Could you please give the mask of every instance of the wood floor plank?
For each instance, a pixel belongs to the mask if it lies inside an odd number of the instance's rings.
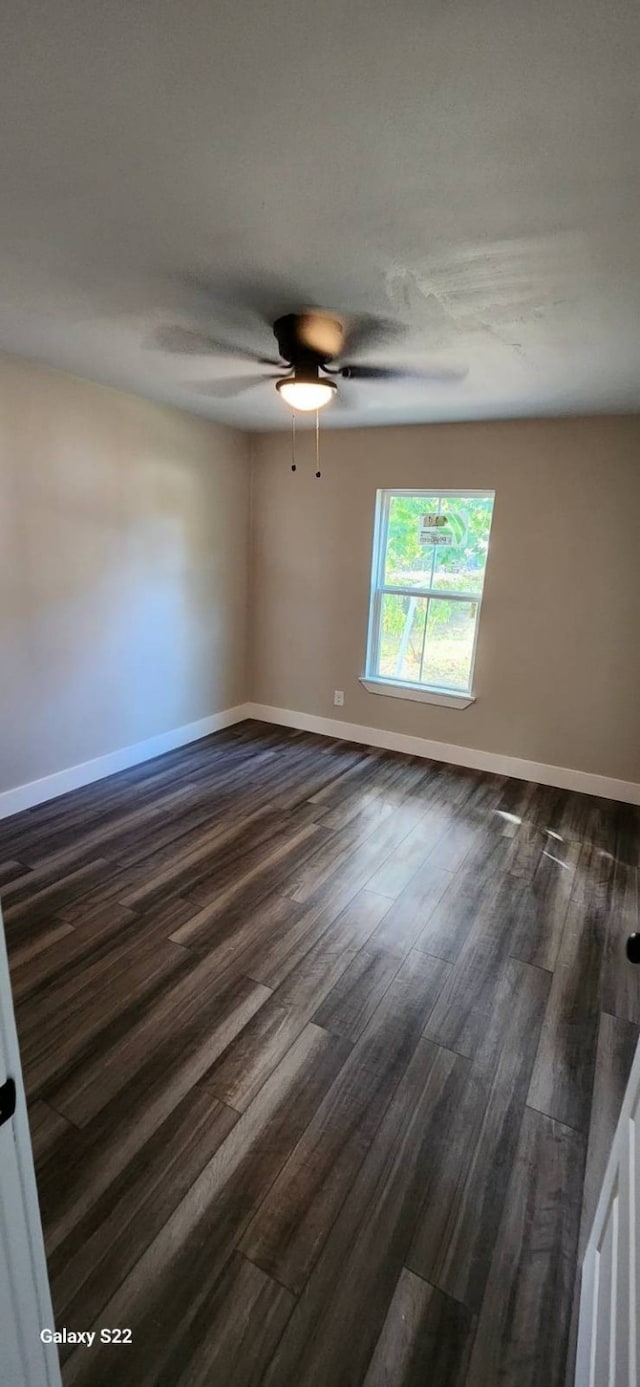
[[[0,843],[17,839],[32,845],[35,839],[47,839],[61,830],[70,834],[77,830],[90,831],[95,826],[108,826],[124,815],[148,802],[156,802],[161,795],[188,781],[190,768],[205,765],[209,768],[215,765],[218,769],[228,763],[229,751],[221,739],[215,746],[209,738],[202,740],[123,771],[37,806],[23,814],[4,821],[0,826]],[[241,754],[237,748],[234,755],[239,761]]]
[[[7,860],[0,863],[0,892],[7,885],[24,876],[31,870],[25,863],[12,860]]]
[[[382,756],[378,761],[375,773],[364,790],[360,788],[345,798],[340,806],[325,810],[322,821],[328,828],[341,830],[354,821],[375,825],[386,815],[386,810],[399,804],[410,795],[412,789],[421,779],[422,771],[410,758]]]
[[[459,1164],[458,1184],[447,1211],[443,1192],[431,1200],[419,1221],[406,1265],[475,1313],[480,1309],[518,1141],[518,1136],[551,978],[541,970],[508,959],[496,996],[493,1016],[469,1074],[470,1102],[462,1105],[468,1139],[466,1152],[462,1139],[451,1142],[451,1168]],[[480,1118],[472,1126],[470,1116],[474,1099]]]
[[[210,1297],[190,1323],[186,1335],[175,1343],[172,1354],[158,1381],[167,1387],[178,1382],[184,1387],[211,1387],[212,1383],[231,1384],[235,1387],[257,1387],[277,1345],[295,1304],[293,1295],[236,1252],[232,1254],[224,1276],[219,1279]]]
[[[267,1080],[283,1059],[310,1019],[306,1012],[293,1011],[276,1003],[274,995],[270,995],[264,1003],[199,1080],[199,1084],[238,1112],[245,1112]]]
[[[231,881],[224,890],[214,892],[211,902],[207,891],[207,902],[203,902],[198,893],[190,890],[189,895],[201,904],[208,903],[213,917],[220,916],[230,907],[235,905],[248,912],[252,910],[278,886],[282,875],[293,872],[311,856],[318,842],[328,835],[321,825],[312,822],[296,829],[290,826],[276,845],[247,871]]]
[[[161,852],[168,861],[172,854],[182,853],[220,831],[222,821],[221,806],[210,798],[206,786],[190,784],[187,788],[190,794],[184,799],[180,809],[167,815],[161,823],[147,823],[145,832],[134,835],[121,834],[109,844],[109,856],[124,868],[146,867],[150,857],[155,865],[159,862]]]
[[[20,918],[20,907],[30,907],[35,910],[37,904],[41,904],[44,909],[54,910],[67,899],[73,899],[75,895],[85,894],[94,885],[108,878],[113,869],[105,859],[95,853],[91,861],[76,868],[62,870],[58,864],[44,865],[21,874],[5,885],[2,892],[3,913],[5,920],[12,917]]]
[[[90,898],[86,898],[84,911],[74,919],[73,928],[80,936],[93,938],[98,948],[113,931],[113,913],[117,908],[118,912],[128,911],[128,919],[132,918],[138,923],[132,928],[141,943],[152,937],[160,939],[172,939],[175,932],[193,914],[193,906],[189,898],[171,895],[166,901],[155,905],[151,911],[139,910],[133,911],[112,901],[105,902],[100,898],[93,907]]]
[[[461,881],[463,888],[473,894],[486,889],[502,876],[514,878],[523,886],[532,880],[543,846],[543,839],[535,828],[527,822],[512,823],[510,819],[504,819],[501,812],[491,807],[488,814],[483,815],[474,835],[473,842],[460,867]]]
[[[297,807],[304,802],[314,805],[318,820],[322,819],[325,809],[319,798],[322,792],[335,786],[343,774],[367,760],[367,753],[363,747],[357,747],[329,739],[329,745],[321,745],[310,733],[307,740],[299,739],[297,745],[302,745],[305,751],[304,768],[301,774],[296,775],[293,782],[282,781],[271,801],[274,809]]]
[[[256,1387],[403,1387],[428,1381],[460,1387],[551,1383],[572,1365],[565,1337],[567,1286],[575,1271],[570,1232],[583,1196],[583,1145],[590,1133],[582,1232],[595,1196],[640,1019],[640,974],[624,958],[625,936],[638,926],[639,808],[249,720],[0,822],[0,875],[45,1234],[58,1318],[78,1325],[133,1324],[135,1344],[114,1360],[112,1347],[73,1353],[64,1366],[66,1387],[165,1387],[223,1379]],[[525,1096],[553,1114],[522,1110]],[[476,1358],[468,1359],[479,1312]]]
[[[186,834],[184,840],[173,841],[145,858],[145,879],[141,885],[123,893],[121,903],[135,909],[148,910],[167,899],[170,894],[181,894],[186,890],[191,890],[206,873],[208,865],[215,861],[216,857],[238,833],[238,819],[234,818],[231,822],[202,826],[195,830],[195,842],[185,840],[191,837]],[[251,815],[247,815],[247,820],[257,825],[265,818],[267,810],[259,808]]]
[[[21,877],[8,885],[3,892],[3,913],[8,941],[17,938],[43,918],[47,919],[67,903],[89,893],[94,885],[109,878],[114,870],[111,863],[99,858],[59,879],[52,879],[51,868],[41,875],[35,870],[25,877]]]
[[[101,1108],[83,1132],[81,1141],[71,1140],[56,1150],[56,1160],[41,1173],[39,1189],[48,1249],[54,1250],[170,1114],[188,1091],[193,1088],[216,1054],[220,1052],[264,1000],[264,988],[238,978],[219,994],[215,1011],[197,1019],[195,1026],[175,1042],[170,1034],[122,1086],[113,1100]],[[61,1168],[65,1174],[64,1180],[59,1179]]]
[[[428,915],[414,947],[420,951],[429,953],[442,958],[451,963],[456,962],[486,900],[494,895],[497,888],[495,881],[471,893],[468,889],[468,879],[464,872],[456,874],[448,874],[448,880],[444,890]]]
[[[340,978],[374,929],[388,905],[387,898],[362,890],[323,933],[224,1053],[200,1081],[221,1099],[241,1111],[245,1110],[264,1082]]]
[[[460,870],[478,838],[478,829],[476,824],[468,820],[465,814],[454,815],[446,831],[442,836],[433,851],[435,855],[437,847],[437,864],[439,869],[447,872],[450,876],[456,874]]]
[[[388,910],[388,899],[364,888],[353,898],[328,926],[308,951],[278,986],[274,993],[275,1001],[291,1009],[310,1009],[310,1014],[321,1004],[327,994],[342,975],[357,952],[374,936],[380,921]]]
[[[467,1368],[475,1330],[475,1318],[463,1307],[403,1267],[386,1318],[362,1387],[427,1387],[464,1387]]]
[[[603,856],[600,850],[587,844],[582,850],[577,870],[574,891],[567,913],[562,941],[553,977],[548,1006],[528,1098],[530,1106],[586,1134],[588,1130],[595,1065],[601,997],[601,976],[611,907],[613,875],[611,859]]]
[[[68,1121],[48,1104],[39,1099],[29,1104],[28,1114],[31,1138],[36,1169],[46,1157],[55,1143],[62,1134],[69,1132],[70,1125]]]
[[[49,1092],[56,1107],[79,1126],[84,1126],[125,1090],[125,1085],[143,1071],[151,1073],[165,1063],[167,1085],[177,1066],[186,1062],[194,1083],[199,1081],[213,1063],[272,996],[269,990],[239,975],[229,973],[221,975],[209,959],[199,960],[186,957],[180,975],[146,1007],[137,1007],[122,1027],[99,1038],[95,1045],[82,1051],[74,1064],[50,1084]]]
[[[508,813],[520,821],[534,818],[531,808],[532,804],[535,800],[538,790],[546,791],[547,787],[540,787],[529,781],[509,777],[504,780],[500,795],[495,807],[500,814]]]
[[[130,1322],[136,1325],[135,1340],[120,1365],[118,1387],[156,1387],[173,1350],[175,1335],[185,1336],[203,1306],[207,1303],[253,1212],[307,1126],[317,1106],[342,1065],[344,1054],[343,1044],[316,1027],[308,1026],[245,1114],[241,1116],[156,1237],[99,1315],[97,1326]],[[113,1360],[107,1347],[89,1356],[76,1353],[68,1365],[66,1387],[92,1387],[113,1372]],[[159,1334],[159,1324],[167,1324],[167,1309],[170,1305],[173,1329]]]
[[[101,961],[86,969],[86,979],[78,976],[63,980],[48,989],[35,1005],[31,998],[17,1007],[23,1069],[27,1091],[36,1094],[58,1082],[99,1033],[115,1023],[118,1017],[138,1006],[141,998],[163,988],[169,978],[179,976],[185,965],[184,956],[175,945],[151,940],[147,946],[116,952],[108,964]]]
[[[615,839],[614,856],[617,861],[629,866],[640,868],[640,806],[618,803],[613,806],[612,810],[615,820]]]
[[[89,915],[108,905],[118,903],[123,892],[141,880],[142,869],[138,867],[120,868],[113,864],[111,872],[107,879],[91,889],[90,894],[62,905],[57,912],[59,918],[73,925],[84,923]]]
[[[304,807],[292,816],[283,812],[265,815],[258,830],[255,824],[250,824],[240,830],[224,852],[218,852],[216,862],[210,865],[190,891],[190,897],[203,907],[219,899],[226,889],[235,887],[239,881],[246,882],[260,876],[261,872],[285,855],[298,830],[308,827],[310,831],[307,836],[313,839],[328,836],[323,826],[315,825],[311,815],[305,812]]]
[[[401,960],[386,950],[365,945],[357,953],[311,1018],[316,1023],[332,1033],[354,1041],[362,1034],[401,966]]]
[[[465,1060],[420,1040],[362,1166],[335,1221],[318,1263],[305,1285],[265,1377],[265,1387],[343,1387],[363,1381],[385,1321],[412,1234],[416,1209],[420,1206],[429,1139],[435,1117],[445,1123],[457,1099],[459,1071],[465,1069]]]
[[[384,861],[369,881],[369,888],[394,900],[398,897],[440,842],[451,823],[452,809],[437,804],[426,809],[424,814],[417,824]]]
[[[218,957],[221,970],[258,947],[281,926],[299,918],[303,909],[289,897],[275,891],[265,896],[250,913],[234,903],[220,914],[215,904],[203,908],[192,902],[188,920],[177,926],[170,936],[174,942]]]
[[[599,849],[607,848],[611,840],[608,834],[606,836],[607,842],[597,841],[597,820],[600,813],[600,806],[603,802],[594,797],[586,795],[564,796],[559,800],[559,810],[555,826],[562,836]],[[596,824],[594,825],[594,813],[596,817]],[[594,837],[594,826],[596,830]]]
[[[40,969],[45,977],[50,967],[50,962],[39,957],[46,953],[60,940],[73,933],[73,926],[53,917],[35,932],[31,932],[23,941],[14,941],[11,950],[11,974],[14,999],[30,988]]]
[[[23,945],[12,948],[12,987],[15,1001],[20,1000],[33,993],[40,993],[45,984],[62,975],[74,964],[80,964],[81,969],[90,960],[95,961],[95,944],[70,924],[53,916],[47,929]],[[125,908],[117,906],[99,907],[109,937],[119,933],[121,928],[131,924],[136,917]]]
[[[60,1322],[92,1322],[146,1250],[230,1132],[238,1117],[209,1095],[194,1088],[187,1093],[70,1232],[49,1257],[49,1271],[55,1312]]]
[[[384,819],[373,828],[367,823],[364,828],[351,825],[346,829],[329,832],[329,837],[294,876],[290,889],[295,900],[305,902],[314,896],[315,892],[327,882],[352,882],[355,890],[366,885],[384,860],[413,829],[422,812],[421,807],[409,802],[396,808],[391,804],[387,804]]]
[[[614,867],[613,898],[608,920],[602,972],[601,997],[602,1008],[605,1012],[636,1024],[640,1024],[640,969],[631,965],[624,966],[626,942],[629,935],[640,931],[640,893],[638,868],[616,860]]]
[[[429,859],[413,876],[408,884],[390,907],[372,939],[372,943],[379,948],[383,948],[402,958],[418,943],[431,915],[451,881],[450,873],[433,864]]]
[[[387,841],[387,820],[391,819],[393,812],[389,805],[385,821],[374,830],[371,826],[349,825],[346,830],[329,832],[329,837],[322,840],[304,864],[283,883],[283,889],[297,902],[305,904],[332,881],[341,867],[351,864],[354,852],[358,850],[365,867],[365,878],[354,887],[354,891],[372,876],[381,859],[381,845]],[[366,852],[365,846],[369,838],[374,838],[376,847]],[[376,865],[370,865],[376,854],[377,847],[378,859]],[[407,835],[400,833],[399,840]],[[392,840],[388,851],[394,846]]]
[[[513,875],[530,882],[534,879],[542,857],[548,845],[548,840],[536,825],[524,819],[520,824],[513,825],[505,824],[504,834],[511,837],[512,847],[505,864],[505,869]]]
[[[445,806],[447,810],[453,810],[454,814],[466,804],[479,784],[479,773],[469,768],[451,765],[441,762],[431,762],[429,775],[418,790],[414,793],[414,798],[418,799],[431,810],[437,806]]]
[[[495,806],[501,793],[502,777],[489,777],[478,772],[467,772],[460,787],[450,789],[450,768],[447,768],[441,782],[445,793],[444,808],[450,816],[448,828],[432,850],[431,859],[437,854],[437,865],[453,874],[461,872],[476,875],[495,871],[497,864],[493,859],[493,850],[505,833],[505,825],[496,814]]]
[[[425,1033],[433,1041],[464,1055],[472,1056],[484,1037],[498,987],[502,968],[508,956],[513,919],[523,888],[518,881],[507,874],[481,899],[474,923],[457,961],[451,970],[428,1022]]]
[[[72,823],[64,820],[58,832],[47,831],[32,838],[28,851],[28,859],[36,869],[49,870],[58,869],[61,876],[74,865],[79,866],[94,859],[98,855],[117,862],[119,849],[126,844],[144,837],[146,831],[156,832],[160,825],[173,819],[183,805],[189,805],[195,793],[191,785],[171,789],[167,792],[133,804],[127,812],[120,808],[88,820],[76,815]]]
[[[194,744],[189,748],[183,748],[109,776],[5,819],[0,824],[0,857],[8,857],[7,845],[14,841],[29,842],[34,832],[55,831],[68,824],[86,824],[90,818],[103,816],[113,804],[124,805],[127,813],[140,787],[148,786],[151,794],[157,793],[159,786],[184,771],[188,752],[195,757],[201,756]],[[211,755],[219,754],[212,750]]]
[[[240,1246],[248,1257],[296,1293],[304,1285],[397,1086],[416,1047],[425,1020],[442,985],[448,966],[440,960],[417,956],[406,961],[344,1065],[342,1072],[256,1215]]]
[[[363,755],[352,765],[337,776],[334,780],[310,797],[313,802],[321,804],[327,812],[341,805],[355,792],[361,791],[369,783],[374,780],[384,759],[384,753],[378,749],[369,749],[369,755]]]
[[[562,814],[563,806],[566,795],[559,787],[540,785],[534,785],[532,794],[529,798],[526,809],[526,818],[535,823],[544,831],[548,830],[559,831],[558,827]]]
[[[529,890],[522,896],[516,918],[511,947],[512,955],[536,966],[553,971],[556,965],[581,847],[579,843],[556,840],[544,835],[545,846],[542,851]]]
[[[282,919],[268,937],[264,934],[243,957],[243,965],[249,975],[275,990],[280,987],[359,894],[360,888],[352,881],[343,882],[339,880],[320,887],[304,906],[294,901],[294,911]]]
[[[74,998],[78,998],[80,1006],[88,1004],[87,987],[97,982],[102,988],[112,969],[125,968],[153,950],[156,942],[166,958],[184,959],[186,953],[175,945],[168,948],[167,929],[171,929],[176,916],[172,913],[170,922],[164,912],[158,912],[151,921],[113,903],[106,903],[88,911],[86,920],[67,927],[63,937],[51,943],[46,952],[19,965],[16,971],[16,990],[22,996],[34,995],[29,1008],[22,1001],[19,1010],[28,1016],[23,1029],[28,1033],[47,1016],[54,1016],[62,1004],[66,1005]]]
[[[431,1141],[432,1157],[422,1210],[416,1220],[413,1242],[406,1260],[408,1266],[429,1281],[447,1266],[450,1239],[460,1218],[470,1215],[468,1234],[471,1245],[479,1247],[480,1269],[487,1266],[482,1233],[496,1228],[513,1155],[513,1127],[517,1131],[527,1086],[527,1058],[530,1073],[542,1020],[541,1005],[549,983],[547,975],[512,960],[505,961],[490,1013],[472,1059],[468,1061],[457,1105],[447,1126],[434,1129]],[[479,1170],[488,1165],[486,1199],[484,1189],[475,1208],[465,1193],[473,1169]],[[533,1035],[520,1032],[518,1021],[533,1025]],[[502,1155],[502,1163],[494,1169],[491,1165]]]
[[[579,1181],[576,1177],[584,1162],[584,1139],[575,1131],[542,1114],[526,1109],[505,1209],[480,1317],[465,1387],[486,1387],[490,1382],[510,1387],[559,1387],[563,1382],[575,1267],[580,1209]]]

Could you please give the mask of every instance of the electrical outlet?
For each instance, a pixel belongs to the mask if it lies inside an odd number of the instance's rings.
[[[334,705],[340,707],[344,706],[344,691],[335,689],[334,692]]]

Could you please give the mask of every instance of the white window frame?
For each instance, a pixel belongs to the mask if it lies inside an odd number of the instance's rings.
[[[433,488],[391,488],[377,490],[376,501],[365,672],[360,681],[369,692],[456,708],[468,707],[475,701],[474,684],[475,659],[480,624],[487,557],[480,592],[456,593],[431,588],[403,587],[385,584],[386,541],[391,499],[398,496],[438,498],[438,510],[448,498],[468,497],[490,500],[493,508],[496,492],[491,489],[443,489]],[[449,600],[475,603],[477,607],[468,687],[465,691],[386,678],[377,674],[380,623],[382,599],[384,594]]]

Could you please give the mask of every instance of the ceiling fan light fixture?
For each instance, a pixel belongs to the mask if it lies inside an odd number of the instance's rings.
[[[329,403],[337,392],[337,387],[334,381],[320,377],[317,370],[298,370],[292,375],[276,381],[276,389],[288,405],[294,410],[306,412],[319,410]]]

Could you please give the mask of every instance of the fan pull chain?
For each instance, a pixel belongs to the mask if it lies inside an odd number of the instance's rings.
[[[316,409],[315,443],[316,470],[315,475],[318,480],[321,476],[319,464],[319,411]]]
[[[296,472],[295,447],[295,415],[292,411],[291,419],[292,419],[292,455],[291,471]]]

